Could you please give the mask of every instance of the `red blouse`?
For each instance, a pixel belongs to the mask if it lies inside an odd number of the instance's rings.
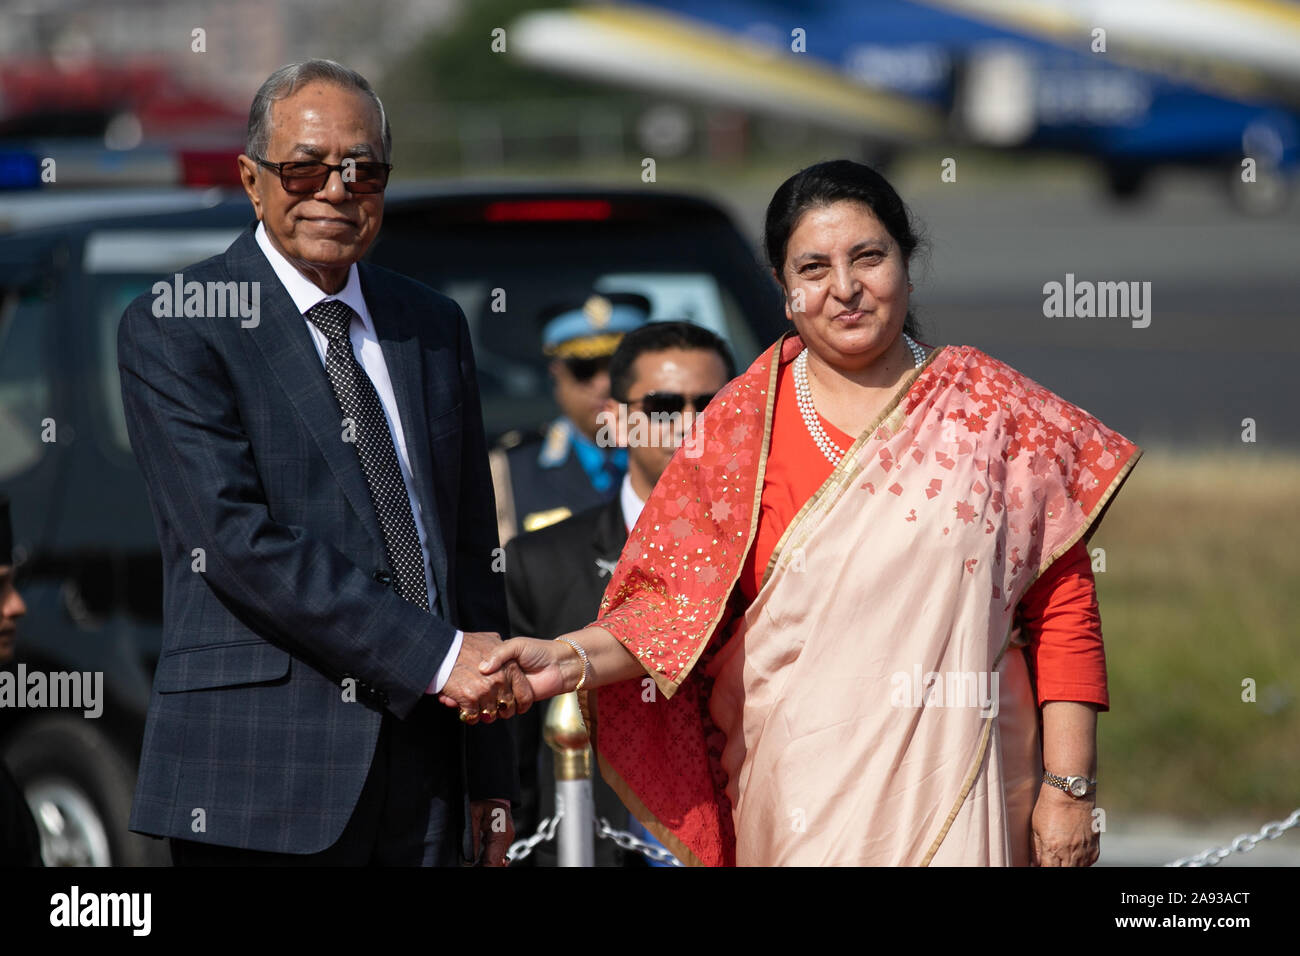
[[[1082,540],[1061,555],[1025,593],[1018,608],[1018,622],[1029,638],[1030,664],[1036,676],[1038,702],[1065,700],[1097,703],[1101,711],[1109,710],[1103,642],[1090,558]],[[800,509],[830,475],[833,466],[816,445],[800,417],[793,381],[793,362],[781,368],[776,395],[772,435],[760,505],[760,517],[754,544],[749,553],[738,583],[746,602],[752,602],[760,589],[765,568],[782,535]],[[848,448],[855,440],[818,414],[822,427],[831,440],[842,448]]]

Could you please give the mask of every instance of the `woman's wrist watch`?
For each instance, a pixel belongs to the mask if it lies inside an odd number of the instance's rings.
[[[1089,779],[1079,775],[1073,775],[1062,777],[1044,771],[1043,782],[1055,787],[1076,798],[1081,798],[1095,791],[1096,778]]]

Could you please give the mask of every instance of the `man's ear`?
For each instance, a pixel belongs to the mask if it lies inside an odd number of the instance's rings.
[[[261,198],[257,189],[257,177],[259,168],[255,161],[245,154],[241,153],[237,158],[241,184],[254,208],[257,219],[261,221],[263,217]]]

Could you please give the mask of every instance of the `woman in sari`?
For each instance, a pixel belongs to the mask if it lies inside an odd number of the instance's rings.
[[[540,699],[577,689],[603,774],[637,818],[684,862],[707,865],[1092,865],[1099,851],[1095,826],[1096,712],[1108,708],[1100,625],[1086,543],[1141,450],[1088,414],[975,348],[919,344],[910,314],[908,268],[917,240],[907,209],[886,180],[863,165],[837,160],[804,169],[781,186],[768,207],[765,241],[793,328],[714,398],[688,431],[630,535],[594,623],[553,641],[507,640],[482,667],[487,673],[516,658]]]

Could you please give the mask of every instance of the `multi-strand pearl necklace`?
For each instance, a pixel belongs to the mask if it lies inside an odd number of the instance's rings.
[[[830,440],[821,424],[814,406],[807,374],[807,363],[808,349],[804,348],[793,362],[793,372],[799,409],[805,425],[814,441],[833,466],[838,466],[846,451]],[[903,338],[913,358],[915,368],[919,368],[924,362],[925,352],[911,337],[903,332]]]

